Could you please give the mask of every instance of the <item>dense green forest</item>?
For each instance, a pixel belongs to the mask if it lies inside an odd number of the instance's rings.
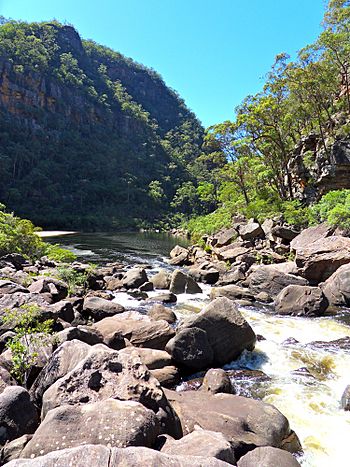
[[[327,220],[335,225],[350,226],[350,199],[348,191],[339,191],[350,187],[350,1],[330,0],[325,14],[322,32],[316,42],[301,49],[293,62],[285,52],[277,56],[263,88],[258,94],[247,96],[235,112],[235,119],[212,126],[207,130],[204,142],[206,154],[199,157],[206,169],[197,177],[198,183],[197,193],[203,201],[210,200],[215,211],[209,215],[197,217],[185,223],[185,227],[197,235],[213,232],[231,223],[234,215],[239,213],[262,220],[282,213],[286,221],[292,224],[302,225]],[[315,205],[323,195],[322,201]]]
[[[195,178],[189,168],[199,156],[203,137],[203,127],[175,91],[168,88],[156,72],[90,40],[82,40],[73,27],[55,22],[28,23],[1,18],[0,34],[0,199],[9,209],[45,227],[102,228],[123,228],[161,223],[176,219],[176,213],[192,210],[185,198],[189,186],[194,187]]]

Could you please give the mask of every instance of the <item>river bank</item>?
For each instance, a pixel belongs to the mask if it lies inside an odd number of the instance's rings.
[[[341,395],[347,383],[347,369],[350,362],[348,350],[337,344],[311,344],[312,341],[333,341],[350,335],[350,329],[345,323],[346,310],[325,313],[319,317],[299,317],[274,315],[271,311],[271,305],[240,298],[238,302],[240,311],[258,337],[254,350],[244,350],[239,358],[223,364],[236,394],[274,404],[288,419],[290,426],[297,433],[305,453],[299,460],[302,465],[313,467],[332,464],[341,466],[346,465],[343,448],[349,435],[349,413],[340,408]],[[105,242],[103,267],[96,270],[90,284],[94,290],[89,290],[84,296],[84,301],[77,307],[77,299],[70,298],[75,315],[81,318],[96,321],[96,325],[88,327],[91,344],[103,330],[103,320],[108,319],[108,305],[101,320],[96,318],[97,309],[86,306],[89,301],[88,297],[102,297],[110,303],[110,314],[114,315],[117,306],[122,307],[115,316],[124,316],[124,326],[127,321],[135,326],[134,318],[146,325],[146,319],[156,302],[162,301],[166,311],[175,313],[175,324],[179,332],[181,320],[197,318],[198,311],[208,304],[214,287],[209,284],[198,283],[201,290],[191,290],[198,293],[188,293],[188,279],[184,290],[180,289],[171,292],[171,282],[178,267],[165,262],[164,251],[161,247],[156,254],[151,242],[146,249],[144,237],[141,250],[137,250],[134,239],[129,239],[129,245],[118,240],[119,248],[119,257],[124,263],[107,266],[108,242],[102,234],[96,256],[102,258],[102,243]],[[201,383],[192,379],[199,374],[194,369],[185,371],[183,365],[179,365],[178,357],[168,348],[172,358],[167,357],[166,365],[150,371],[164,384],[180,391]],[[81,251],[81,260],[88,251],[87,257],[91,258],[86,241],[78,242],[71,237],[65,237],[63,245]],[[159,289],[159,281],[154,291],[136,290],[145,288],[145,284],[156,282],[154,278],[163,269],[162,277],[166,279],[166,289]],[[173,323],[168,329],[163,323],[160,327],[156,326],[159,346],[159,336],[169,335],[165,340],[174,339]],[[33,287],[38,285],[43,274],[52,271],[52,266],[42,264],[37,277],[33,277]],[[140,349],[147,348],[150,344],[140,344],[139,337],[133,338],[129,327],[127,340]],[[125,281],[130,274],[142,278],[141,283],[129,287]],[[86,335],[82,338],[84,324],[78,324],[73,320],[69,323],[80,329],[80,335],[75,330],[75,336],[86,341]],[[71,332],[69,327],[58,332],[59,337],[66,339]],[[173,396],[166,394],[173,406],[180,403],[172,400]],[[76,264],[75,269],[82,270],[83,266]],[[221,277],[227,274],[227,269],[220,273]],[[59,301],[48,307],[58,307]],[[20,271],[27,274],[25,267]],[[140,237],[136,243],[140,246]],[[164,303],[174,299],[173,303]]]

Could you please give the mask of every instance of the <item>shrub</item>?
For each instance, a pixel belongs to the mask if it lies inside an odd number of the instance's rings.
[[[45,253],[48,257],[50,259],[54,261],[60,262],[69,263],[73,262],[77,258],[75,254],[69,250],[61,248],[58,244],[50,245],[48,244],[45,249]]]

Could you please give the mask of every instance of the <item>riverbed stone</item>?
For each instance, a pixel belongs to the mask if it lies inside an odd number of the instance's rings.
[[[170,324],[172,324],[176,322],[177,318],[174,312],[170,309],[159,303],[155,303],[148,312],[148,316],[153,320],[157,321],[158,320],[164,320]]]
[[[28,392],[25,388],[18,386],[9,386],[4,389],[0,395],[0,445],[2,446],[7,442],[17,438],[25,434],[29,434],[34,432],[38,425],[39,419],[37,409],[31,400]]]
[[[263,447],[258,447],[244,455],[237,463],[237,467],[300,467],[299,462],[294,458],[292,454],[284,450],[275,447],[265,446]]]
[[[178,294],[185,293],[192,294],[201,293],[202,289],[199,286],[194,280],[193,278],[179,270],[175,270],[172,274],[169,289],[171,293]]]
[[[341,400],[341,405],[342,409],[346,411],[350,411],[350,384],[348,385],[347,385],[342,395]]]
[[[346,264],[341,266],[321,285],[322,289],[330,304],[334,306],[350,306],[350,264]]]
[[[328,306],[329,302],[322,291],[319,287],[293,285],[289,285],[280,292],[275,301],[275,309],[277,313],[286,315],[305,316],[319,316],[323,315]]]
[[[227,462],[227,463],[235,466],[236,462],[234,451],[230,443],[222,433],[200,429],[195,429],[194,431],[186,435],[179,440],[167,440],[160,452],[172,455],[188,455],[215,458]]]
[[[146,299],[147,302],[160,303],[168,304],[172,304],[177,302],[177,298],[175,294],[171,292],[165,292],[157,295],[155,295]]]
[[[133,268],[129,270],[128,270],[123,277],[122,281],[122,285],[128,289],[132,289],[137,288],[144,284],[146,282],[148,282],[148,278],[146,272],[144,268]]]
[[[134,311],[129,311],[110,317],[104,319],[94,324],[92,328],[101,334],[103,338],[103,342],[111,348],[120,348],[122,339],[127,339],[132,345],[157,349],[164,350],[166,344],[170,338],[174,336],[175,332],[165,320],[152,321],[149,317]]]
[[[176,266],[183,266],[189,263],[189,253],[188,249],[185,248],[178,245],[176,245],[170,252],[170,257],[169,264]]]
[[[170,339],[165,348],[175,362],[179,365],[194,370],[198,370],[208,368],[213,361],[214,356],[212,346],[210,345],[206,331],[196,327],[192,327],[190,328],[185,328],[181,330],[171,339]]]
[[[123,306],[117,303],[97,297],[88,297],[84,299],[82,315],[87,318],[91,318],[95,321],[99,321],[104,318],[116,315],[116,314],[124,312],[125,310]]]
[[[215,299],[221,297],[225,297],[231,300],[240,300],[242,299],[250,301],[254,301],[255,299],[254,295],[249,289],[233,284],[232,284],[222,286],[218,287],[211,288],[210,297],[211,299]]]
[[[230,464],[215,458],[189,455],[169,455],[149,448],[143,447],[110,448],[100,444],[95,445],[89,444],[68,449],[56,450],[45,455],[31,459],[18,459],[10,462],[7,467],[65,467],[70,466],[79,467],[94,466],[103,467],[119,467],[123,466],[132,467],[170,467],[230,467]]]
[[[212,284],[216,283],[219,279],[220,273],[210,262],[205,261],[199,265],[195,265],[189,268],[188,271],[189,275],[193,277],[196,280],[208,284]]]
[[[164,389],[166,395],[180,419],[184,435],[193,432],[196,426],[206,430],[222,433],[234,448],[236,459],[255,447],[266,446],[283,447],[285,441],[293,435],[286,417],[273,406],[260,401],[230,394],[219,393],[214,395],[204,391],[193,391],[177,392]]]
[[[155,289],[168,289],[170,285],[171,277],[170,273],[167,271],[163,269],[160,270],[160,271],[150,278],[150,282],[152,282]]]
[[[214,369],[209,369],[206,373],[203,379],[203,384],[202,382],[201,390],[209,392],[213,394],[222,393],[235,394],[235,389],[231,382],[231,381],[228,375],[224,370],[220,368]]]

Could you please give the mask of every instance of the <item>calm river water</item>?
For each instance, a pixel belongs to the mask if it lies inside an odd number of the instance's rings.
[[[276,406],[289,420],[291,425],[301,440],[305,453],[301,461],[303,467],[346,467],[350,466],[347,444],[350,440],[350,412],[345,412],[340,409],[339,402],[343,391],[350,382],[350,352],[327,349],[317,349],[306,344],[312,341],[329,341],[350,335],[349,317],[350,310],[344,310],[336,315],[319,318],[305,318],[279,317],[268,314],[263,308],[250,307],[240,309],[257,334],[263,335],[265,339],[258,342],[253,352],[246,352],[236,361],[224,368],[241,368],[261,370],[269,376],[271,380],[260,383],[254,390],[254,394],[263,400]],[[62,237],[46,238],[49,242],[58,243],[72,250],[84,261],[90,261],[98,264],[110,261],[120,261],[130,264],[150,263],[151,268],[148,272],[149,276],[160,268],[169,268],[165,260],[173,246],[178,243],[185,245],[187,241],[156,233],[134,234],[92,233],[94,234],[76,234]],[[203,285],[203,294],[194,295],[180,295],[174,309],[179,317],[197,312],[208,301],[209,287]],[[148,305],[131,298],[126,294],[116,294],[116,301],[128,307],[144,311]],[[244,395],[247,390],[243,384],[237,390]]]

